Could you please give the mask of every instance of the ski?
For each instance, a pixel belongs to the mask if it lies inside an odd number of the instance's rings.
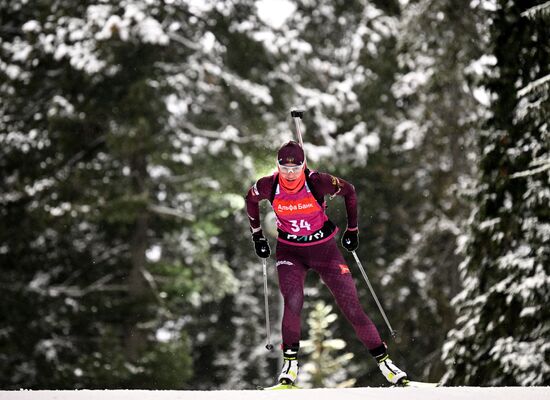
[[[396,387],[405,387],[422,388],[426,388],[437,387],[440,385],[437,383],[425,382],[417,381],[403,380],[403,381],[393,386]],[[293,384],[286,384],[280,383],[273,386],[267,387],[257,386],[257,390],[283,390],[302,389],[298,386]]]
[[[398,387],[411,387],[420,388],[437,387],[440,385],[437,383],[431,383],[427,382],[413,381],[406,379],[396,385]]]
[[[273,386],[267,387],[258,386],[257,389],[260,390],[284,390],[299,389],[301,388],[296,385],[292,384],[286,384],[280,383]]]

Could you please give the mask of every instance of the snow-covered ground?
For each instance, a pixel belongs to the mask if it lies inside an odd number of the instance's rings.
[[[342,389],[311,389],[276,391],[153,391],[131,390],[111,390],[99,391],[95,390],[67,391],[0,391],[0,400],[165,400],[226,400],[273,399],[306,400],[310,399],[319,400],[550,400],[550,387],[506,387],[490,388],[468,387],[443,387],[439,388],[364,388]]]

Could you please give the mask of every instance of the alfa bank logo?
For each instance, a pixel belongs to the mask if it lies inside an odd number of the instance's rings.
[[[291,211],[306,210],[314,207],[314,205],[310,203],[302,204],[303,203],[300,203],[296,204],[292,204],[286,205],[278,204],[277,211],[280,212],[287,211]]]
[[[312,196],[310,197],[299,201],[293,200],[282,200],[276,199],[273,204],[274,211],[279,215],[306,214],[314,213],[320,210],[320,208],[316,200]]]

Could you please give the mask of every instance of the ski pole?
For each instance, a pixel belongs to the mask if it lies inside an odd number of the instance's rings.
[[[390,323],[377,297],[370,282],[364,269],[355,251],[352,251],[352,253],[358,266],[360,270],[377,305],[390,331],[392,337],[394,338],[397,336],[397,332],[392,328]]]
[[[267,262],[265,258],[262,259],[263,264],[263,268],[264,290],[264,302],[265,306],[266,328],[267,342],[266,346],[265,346],[267,350],[272,351],[274,346],[271,343],[271,334],[270,323],[269,310],[268,293],[267,270]]]
[[[296,108],[292,108],[294,109],[291,109],[291,116],[294,120],[296,132],[300,146],[301,146],[303,150],[303,143],[301,130],[300,125],[300,120],[302,119],[304,112],[304,110]],[[305,153],[304,155],[304,162],[305,160]]]

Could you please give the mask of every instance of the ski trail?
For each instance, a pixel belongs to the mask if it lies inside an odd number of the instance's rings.
[[[493,400],[550,400],[550,387],[449,387],[427,388],[390,388],[314,389],[306,389],[282,391],[241,390],[197,391],[158,391],[136,390],[87,390],[65,391],[32,391],[28,390],[12,391],[0,391],[0,400],[165,400],[259,400],[266,399],[305,400],[309,399],[320,400],[439,400],[470,400],[474,399]]]

